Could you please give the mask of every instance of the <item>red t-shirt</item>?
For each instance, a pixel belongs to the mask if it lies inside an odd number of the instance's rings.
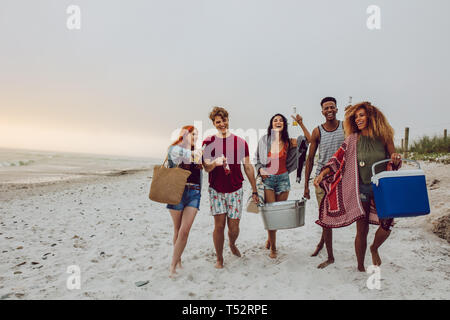
[[[227,162],[229,165],[231,172],[227,175],[223,166],[217,167],[210,172],[209,173],[209,186],[218,192],[225,193],[230,193],[239,190],[242,186],[242,181],[244,180],[241,169],[241,163],[245,157],[249,157],[249,151],[247,142],[243,139],[231,133],[230,136],[226,138],[220,138],[215,135],[209,137],[204,140],[202,144],[204,148],[203,155],[203,159],[213,160],[223,155],[227,158]]]

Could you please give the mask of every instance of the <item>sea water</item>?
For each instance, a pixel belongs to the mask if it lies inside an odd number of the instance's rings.
[[[90,175],[111,175],[120,174],[124,172],[138,170],[150,170],[156,164],[162,163],[161,159],[102,155],[75,153],[28,150],[8,149],[0,148],[0,184],[23,184],[49,182],[74,179]]]

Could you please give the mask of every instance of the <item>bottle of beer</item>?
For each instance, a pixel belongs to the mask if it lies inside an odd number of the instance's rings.
[[[225,174],[228,175],[231,173],[231,170],[229,165],[227,161],[225,160],[226,161],[223,166],[224,168]],[[223,157],[225,156],[223,155],[222,155]]]
[[[296,106],[291,107],[293,108],[293,115],[296,116],[297,114]],[[298,124],[294,119],[292,125],[295,126],[299,125]]]

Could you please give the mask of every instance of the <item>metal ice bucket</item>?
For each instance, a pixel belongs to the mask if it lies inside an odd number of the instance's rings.
[[[266,230],[271,230],[288,229],[295,228],[305,225],[305,213],[306,199],[301,200],[292,200],[268,203],[261,207],[261,215],[263,220],[264,226]]]

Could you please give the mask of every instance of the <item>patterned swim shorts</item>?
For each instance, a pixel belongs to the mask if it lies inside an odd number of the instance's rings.
[[[236,191],[229,193],[221,193],[210,187],[209,186],[209,191],[210,207],[211,215],[226,214],[228,218],[233,219],[241,219],[243,203],[242,204],[243,194],[243,190],[242,188]]]

